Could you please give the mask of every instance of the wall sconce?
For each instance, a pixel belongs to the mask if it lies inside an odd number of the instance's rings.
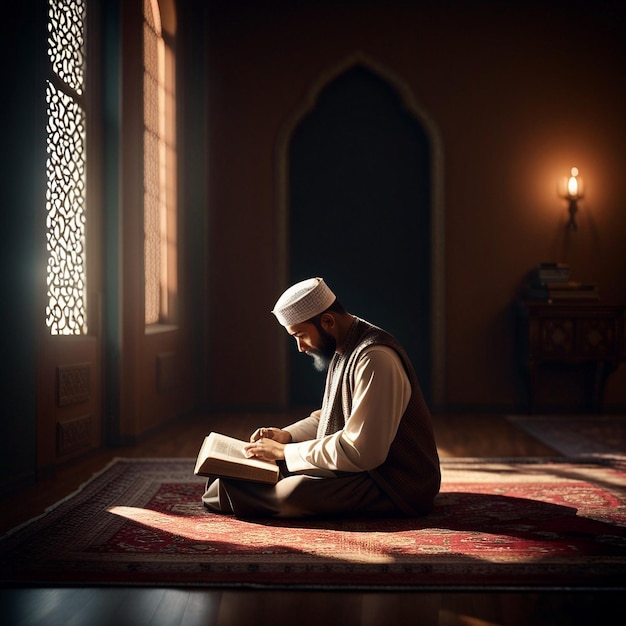
[[[568,205],[569,219],[566,225],[567,230],[577,230],[576,215],[578,208],[577,204],[578,200],[583,198],[583,183],[582,179],[579,175],[579,171],[577,167],[571,167],[570,176],[566,177],[562,182],[560,189],[560,195],[568,201]]]

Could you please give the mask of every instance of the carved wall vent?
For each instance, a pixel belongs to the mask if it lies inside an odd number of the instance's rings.
[[[93,419],[91,415],[86,415],[57,423],[57,455],[63,456],[90,446],[91,444]]]
[[[57,369],[57,392],[58,406],[62,407],[87,401],[90,397],[91,393],[90,384],[90,373],[91,367],[89,363],[60,366]]]

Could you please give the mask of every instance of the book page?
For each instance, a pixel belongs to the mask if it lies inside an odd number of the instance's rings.
[[[248,465],[252,467],[265,468],[275,468],[276,462],[246,456],[244,449],[248,442],[243,441],[215,432],[211,432],[209,438],[211,455],[215,457],[224,459],[230,462]]]
[[[212,444],[212,450],[216,453],[223,455],[229,458],[248,459],[245,455],[244,448],[245,443],[235,439],[224,436],[214,436]]]

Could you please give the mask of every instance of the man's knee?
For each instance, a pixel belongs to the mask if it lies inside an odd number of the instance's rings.
[[[216,478],[210,478],[206,484],[205,492],[202,497],[202,503],[207,509],[213,512],[225,514],[232,514],[233,510],[228,497],[221,483],[220,479]]]

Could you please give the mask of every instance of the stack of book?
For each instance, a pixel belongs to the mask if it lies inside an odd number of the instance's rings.
[[[540,262],[534,270],[532,278],[535,285],[543,285],[547,283],[567,283],[570,279],[570,270],[569,265],[565,263],[549,262]]]
[[[527,297],[532,300],[547,301],[580,300],[599,300],[599,294],[597,284],[593,283],[584,283],[570,280],[570,273],[569,266],[564,263],[545,263],[538,263],[537,268],[533,271],[527,293]]]

